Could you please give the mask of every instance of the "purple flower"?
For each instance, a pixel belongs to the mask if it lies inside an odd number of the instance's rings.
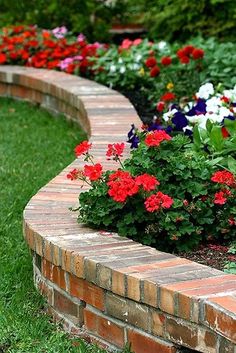
[[[190,109],[188,113],[185,114],[188,116],[193,116],[201,114],[206,114],[206,103],[204,99],[199,98],[197,101],[196,105],[194,105],[192,109]]]
[[[174,122],[175,128],[178,131],[182,131],[184,127],[188,125],[188,121],[184,114],[180,112],[176,112],[173,117],[172,120],[173,124]]]
[[[126,142],[131,143],[131,144],[130,148],[133,149],[133,148],[137,148],[139,143],[140,142],[138,137],[136,133],[136,129],[134,124],[132,124],[131,127],[130,131],[128,133],[128,141]]]

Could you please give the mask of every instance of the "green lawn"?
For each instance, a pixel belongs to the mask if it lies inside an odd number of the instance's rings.
[[[52,324],[50,319],[45,313],[45,304],[42,298],[33,287],[32,260],[22,235],[22,213],[25,206],[32,195],[74,159],[73,152],[74,146],[86,137],[77,127],[69,125],[64,119],[58,119],[53,117],[48,113],[24,102],[0,98],[0,104],[0,234],[0,353],[35,352],[55,353],[60,352],[105,352],[93,346],[87,347],[76,347],[73,340],[68,339],[67,335],[61,331],[60,327]]]

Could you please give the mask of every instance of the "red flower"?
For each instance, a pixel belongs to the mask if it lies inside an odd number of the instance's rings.
[[[142,43],[142,39],[140,38],[138,38],[133,41],[133,45],[137,46],[138,45]]]
[[[214,201],[212,201],[216,204],[222,205],[226,203],[227,202],[227,198],[225,196],[224,192],[222,191],[215,193],[214,197]]]
[[[77,157],[83,154],[85,154],[89,152],[87,151],[91,148],[92,144],[87,141],[84,141],[82,142],[78,145],[76,146],[74,150],[75,154]]]
[[[154,77],[158,76],[160,72],[160,68],[158,66],[154,66],[151,70],[150,72],[150,76],[153,77]]]
[[[118,171],[114,173],[109,176],[109,180],[107,184],[109,186],[108,195],[112,197],[114,201],[121,202],[125,202],[128,196],[132,196],[138,192],[139,191],[139,187],[136,183],[134,178],[133,178],[129,172],[118,170]]]
[[[223,96],[219,99],[221,100],[225,103],[229,103],[230,99],[228,97],[224,96]]]
[[[146,191],[150,191],[155,189],[157,185],[160,185],[159,181],[153,176],[146,173],[136,177],[135,180],[135,181],[138,186],[142,186],[142,188]]]
[[[84,166],[84,175],[90,179],[90,181],[94,181],[99,180],[102,174],[102,165],[99,163],[96,164],[91,166],[87,165]]]
[[[188,56],[183,56],[180,58],[180,62],[183,64],[187,64],[191,61],[190,60]]]
[[[169,66],[172,62],[172,61],[171,57],[167,56],[166,57],[162,57],[161,62],[161,64],[165,66]]]
[[[161,101],[159,101],[156,106],[157,111],[162,112],[164,110],[165,106],[165,102]]]
[[[204,50],[196,48],[192,51],[192,52],[191,54],[193,59],[195,60],[200,59],[204,57]]]
[[[149,68],[154,67],[157,63],[157,61],[155,57],[152,56],[146,59],[148,60],[145,61],[145,65]]]
[[[145,140],[145,144],[150,147],[157,146],[159,146],[162,141],[167,140],[171,140],[171,136],[166,133],[165,131],[161,130],[157,130],[152,132],[151,132],[146,136]]]
[[[222,127],[221,130],[223,138],[226,138],[230,136],[230,135],[226,128],[224,127]]]
[[[147,198],[144,204],[145,204],[145,207],[148,212],[152,212],[160,210],[162,208],[163,208],[167,209],[171,207],[173,203],[173,199],[169,196],[159,191],[155,194],[154,194]]]
[[[194,50],[195,49],[194,46],[190,45],[188,45],[183,48],[184,55],[188,56],[188,55],[192,54],[192,53]]]
[[[0,53],[0,64],[4,64],[7,60],[7,57],[4,53]]]
[[[229,225],[232,226],[236,225],[236,220],[232,217],[231,216],[228,220]]]
[[[234,175],[230,172],[226,170],[222,170],[224,171],[219,171],[215,172],[211,178],[211,181],[222,184],[230,186],[234,186],[236,181]]]
[[[71,180],[76,180],[78,177],[80,173],[80,172],[79,170],[75,168],[76,169],[74,169],[67,174],[67,178]]]
[[[112,144],[108,144],[108,149],[106,153],[106,156],[109,157],[113,156],[116,160],[118,157],[122,157],[122,156],[124,149],[125,146],[124,143],[116,143]],[[108,158],[106,159],[111,159],[109,158]]]
[[[171,92],[169,92],[165,93],[163,96],[162,94],[161,101],[169,102],[167,101],[173,101],[175,98],[176,100],[176,98],[175,94]]]

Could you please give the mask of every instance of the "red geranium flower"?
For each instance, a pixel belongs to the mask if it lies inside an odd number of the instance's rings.
[[[153,77],[154,77],[158,76],[160,72],[160,68],[158,66],[154,66],[151,70],[150,72],[150,76]]]
[[[162,65],[167,66],[169,66],[172,62],[172,61],[171,57],[167,56],[166,57],[162,57],[161,61]]]
[[[87,141],[84,141],[82,142],[78,145],[76,146],[74,150],[75,154],[77,157],[83,154],[86,154],[91,147],[93,145]]]
[[[109,176],[109,180],[107,184],[109,186],[108,195],[112,197],[114,201],[121,202],[125,202],[128,196],[132,196],[136,194],[139,190],[139,186],[136,184],[135,180],[131,175],[129,172],[118,170],[119,171],[115,172]]]
[[[150,191],[155,189],[157,185],[160,185],[159,181],[153,176],[145,173],[141,175],[136,177],[135,180],[135,181],[138,186],[142,186],[142,188],[146,191]]]
[[[77,168],[74,169],[67,174],[67,178],[71,180],[76,180],[78,177],[80,173],[79,169],[75,169]]]
[[[159,101],[156,106],[157,111],[162,112],[164,110],[165,106],[165,102],[161,101]]]
[[[7,60],[7,57],[4,53],[0,53],[0,64],[4,64]]]
[[[175,94],[171,92],[168,92],[163,95],[162,96],[160,99],[162,100],[160,101],[166,101],[164,102],[173,101],[175,98],[176,100],[176,98]]]
[[[90,181],[94,181],[99,180],[102,174],[102,165],[99,163],[96,164],[91,166],[87,165],[84,166],[84,175],[90,179]]]
[[[166,133],[165,131],[161,130],[157,130],[152,132],[151,132],[146,136],[145,140],[145,144],[150,147],[157,146],[159,146],[162,141],[167,140],[171,140],[171,136]]]
[[[115,143],[113,144],[108,144],[108,149],[106,153],[106,156],[109,157],[114,156],[112,157],[119,158],[117,157],[122,157],[122,155],[124,150],[125,144],[123,143]],[[107,158],[109,159],[111,158]]]
[[[212,201],[216,204],[222,205],[226,203],[227,202],[227,198],[225,196],[224,192],[222,191],[215,193],[214,197],[214,201]]]
[[[173,200],[171,197],[159,191],[155,194],[154,194],[147,198],[144,204],[145,204],[145,207],[148,212],[152,212],[160,210],[162,208],[163,208],[167,209],[171,207],[174,201]]]
[[[190,60],[188,56],[183,56],[180,58],[180,62],[183,64],[187,64],[191,61]]]
[[[192,52],[191,54],[193,59],[195,60],[200,59],[204,57],[204,50],[196,48],[192,51]]]
[[[147,58],[146,62],[145,60],[145,65],[149,68],[154,67],[157,63],[157,62],[156,58],[152,56],[152,57]]]
[[[211,181],[222,184],[229,186],[231,186],[235,185],[235,179],[234,175],[230,172],[226,170],[221,170],[223,171],[219,171],[215,172],[211,178]]]

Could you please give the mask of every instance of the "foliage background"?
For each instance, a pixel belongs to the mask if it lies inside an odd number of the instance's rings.
[[[186,41],[191,37],[200,34],[206,38],[210,36],[214,36],[222,40],[228,40],[235,41],[236,21],[236,8],[234,0],[200,0],[196,1],[184,0],[82,0],[53,0],[49,1],[43,0],[23,0],[19,1],[9,0],[0,0],[0,9],[1,7],[0,20],[2,25],[7,25],[22,22],[28,24],[36,24],[42,28],[53,28],[57,26],[66,25],[73,32],[84,32],[90,40],[108,40],[109,36],[108,29],[115,23],[136,23],[138,22],[148,30],[148,36],[157,39]]]

